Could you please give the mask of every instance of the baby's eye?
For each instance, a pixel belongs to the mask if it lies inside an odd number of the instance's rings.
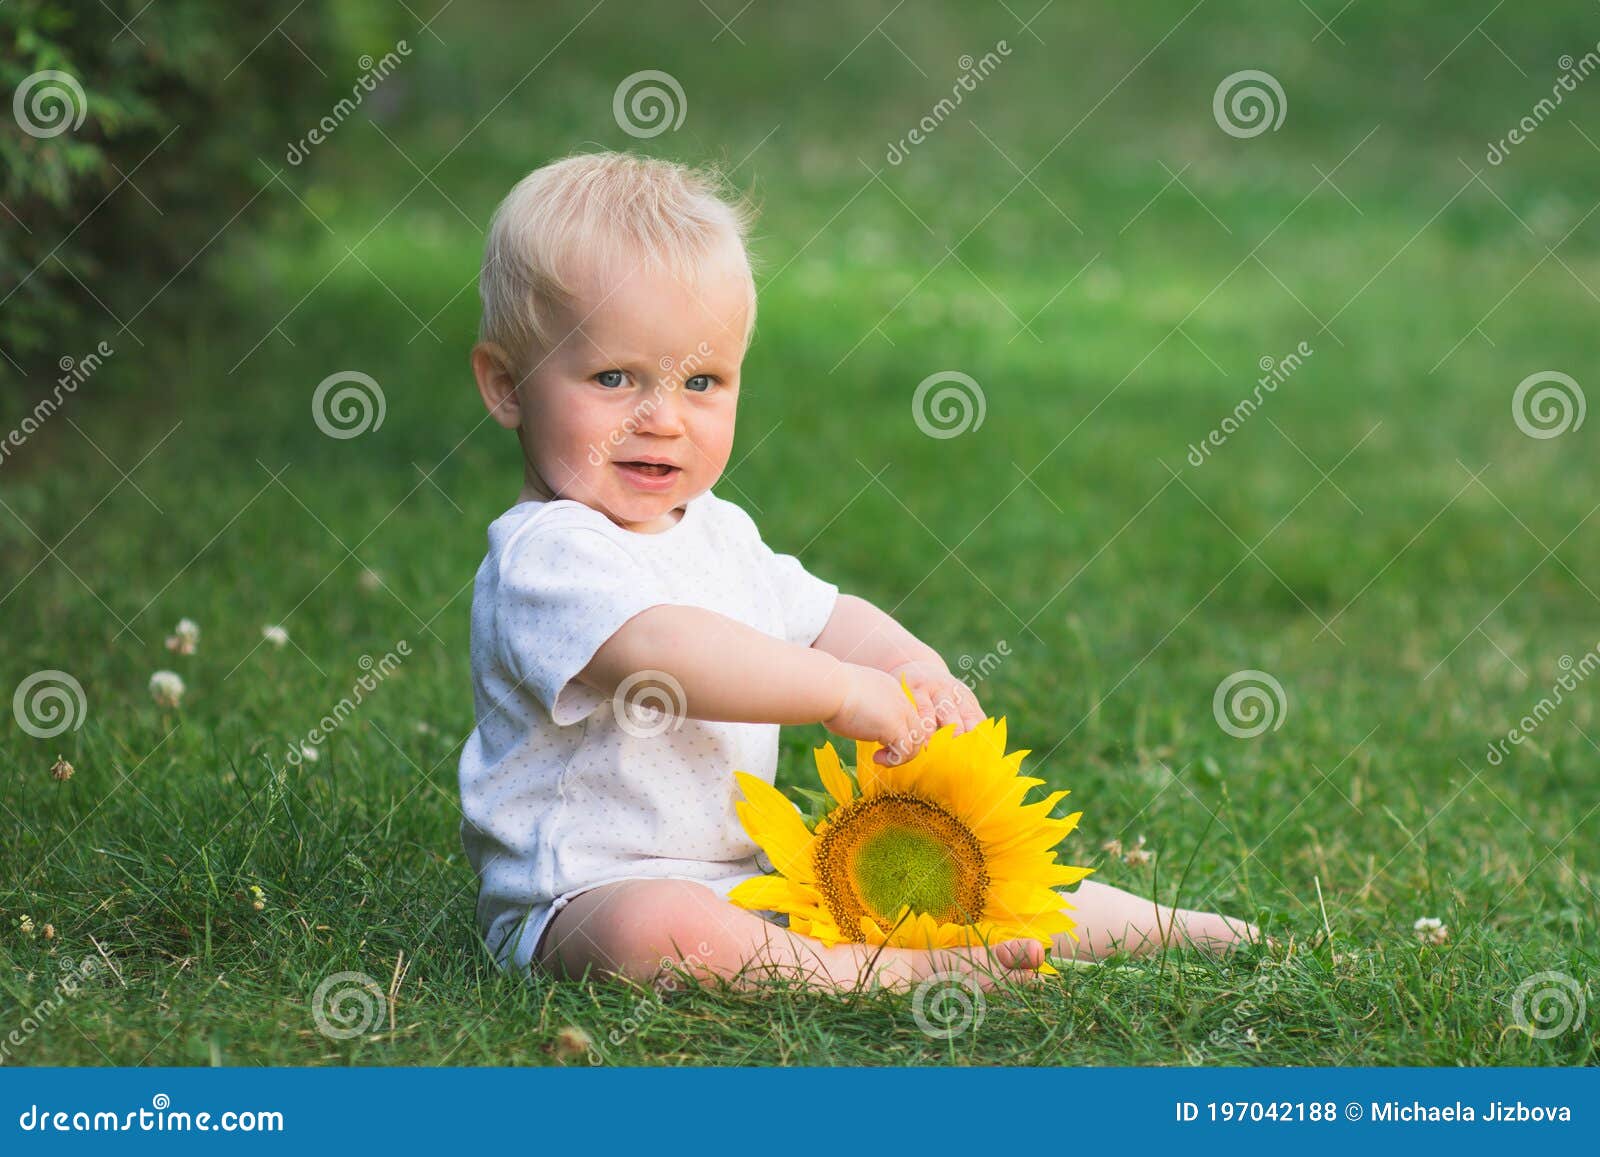
[[[620,370],[606,370],[594,375],[594,380],[600,385],[610,388],[615,388],[624,384],[625,376]]]
[[[702,392],[709,389],[715,380],[710,375],[697,375],[690,378],[685,381],[685,388],[699,392]]]

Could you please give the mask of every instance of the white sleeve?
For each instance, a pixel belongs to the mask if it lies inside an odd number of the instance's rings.
[[[833,612],[839,592],[839,587],[808,572],[795,555],[776,553],[757,536],[754,547],[759,566],[768,577],[778,595],[783,610],[786,640],[808,648],[822,632]]]
[[[539,528],[509,544],[499,563],[499,586],[495,612],[497,641],[504,664],[561,726],[579,722],[608,700],[605,695],[574,679],[600,648],[625,622],[651,606],[673,602],[655,574],[638,562],[627,550],[595,529],[583,527]]]

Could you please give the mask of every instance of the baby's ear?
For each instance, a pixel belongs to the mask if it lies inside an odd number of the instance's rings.
[[[517,380],[512,368],[512,360],[503,348],[492,342],[476,344],[471,355],[471,364],[482,400],[496,422],[509,430],[520,427],[521,409],[516,389]]]

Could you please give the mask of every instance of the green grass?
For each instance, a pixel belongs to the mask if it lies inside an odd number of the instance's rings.
[[[381,132],[361,116],[273,184],[207,254],[230,292],[200,297],[185,278],[131,330],[61,334],[61,354],[79,357],[105,336],[117,350],[87,388],[0,468],[0,689],[44,668],[70,671],[88,698],[84,726],[49,741],[0,730],[0,1031],[45,999],[63,962],[103,951],[113,961],[6,1058],[21,1064],[560,1064],[564,1028],[582,1027],[613,1064],[1593,1064],[1594,1020],[1537,1040],[1512,1023],[1518,984],[1545,970],[1585,979],[1595,964],[1598,712],[1587,683],[1499,767],[1484,755],[1600,637],[1596,423],[1538,441],[1512,423],[1512,390],[1536,370],[1575,374],[1591,400],[1600,214],[1591,215],[1600,81],[1589,81],[1498,168],[1483,153],[1552,88],[1559,58],[1600,42],[1600,9],[1574,1],[1523,14],[1436,3],[1427,18],[1312,0],[1333,36],[1300,5],[1049,6],[1025,32],[1004,7],[904,9],[836,15],[757,4],[725,33],[698,3],[655,15],[579,3],[542,16],[456,4],[413,43]],[[725,162],[761,202],[762,299],[732,468],[715,491],[748,507],[771,544],[897,615],[952,662],[1009,649],[978,695],[1086,817],[1064,851],[1120,887],[1261,921],[1286,947],[1219,963],[1188,954],[1068,973],[1058,985],[989,996],[982,1026],[944,1041],[923,1034],[905,997],[679,992],[657,1009],[620,985],[507,981],[476,944],[453,777],[471,721],[467,609],[486,524],[515,498],[516,444],[483,418],[465,366],[476,323],[477,224],[526,169],[583,144]],[[393,1021],[348,1041],[317,1032],[309,997],[329,973],[360,970],[391,987]],[[1283,128],[1246,141],[1221,133],[1210,112],[1217,81],[1242,68],[1266,68],[1289,94]],[[612,90],[647,67],[677,76],[690,101],[682,129],[638,143],[611,120]],[[328,374],[354,368],[378,379],[388,402],[382,428],[337,442],[311,424],[310,394]],[[970,373],[986,395],[984,425],[949,441],[923,437],[911,419],[910,394],[929,373]],[[1251,740],[1225,735],[1211,714],[1217,683],[1247,667],[1271,672],[1287,695],[1281,727]],[[282,753],[403,638],[413,654],[308,765],[285,769]],[[961,56],[1006,38],[1013,53],[901,166],[883,152],[951,89]],[[1253,388],[1258,363],[1305,340],[1315,354],[1199,469],[1184,457]],[[803,786],[820,727],[785,729],[779,782]],[[190,688],[180,711],[162,712],[145,689],[158,668],[178,670]],[[173,656],[161,640],[184,615],[203,627],[198,654]],[[1099,848],[1144,834],[1156,859],[1132,869]],[[1410,927],[1431,914],[1451,927],[1446,945],[1423,947]],[[285,623],[292,646],[261,646],[266,623]],[[59,751],[77,770],[64,785],[47,773]]]

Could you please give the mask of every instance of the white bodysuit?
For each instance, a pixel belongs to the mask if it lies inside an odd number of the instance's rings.
[[[737,883],[770,868],[736,818],[734,770],[774,781],[779,725],[738,723],[628,716],[606,696],[575,680],[601,645],[629,619],[653,605],[670,604],[704,607],[791,643],[810,646],[832,615],[839,588],[808,573],[795,557],[772,552],[745,510],[706,491],[688,501],[678,523],[654,535],[624,530],[604,514],[572,499],[519,503],[489,525],[489,550],[475,577],[471,645],[476,725],[459,760],[463,844],[479,876],[478,927],[503,968],[526,973],[549,919],[575,895],[603,883],[639,877],[696,879],[725,896]]]

